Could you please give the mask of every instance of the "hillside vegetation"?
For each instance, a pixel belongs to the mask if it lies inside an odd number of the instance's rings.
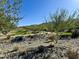
[[[53,14],[49,14],[49,17],[45,19],[45,22],[41,24],[36,25],[24,26],[19,28],[22,28],[26,30],[29,31],[31,30],[32,31],[60,31],[72,29],[78,29],[79,27],[79,10],[76,10],[72,12],[68,12],[68,10],[64,9],[60,9],[58,10]]]

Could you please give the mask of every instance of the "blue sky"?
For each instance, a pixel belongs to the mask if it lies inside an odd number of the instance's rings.
[[[59,8],[68,9],[69,11],[73,11],[75,9],[79,8],[79,0],[23,0],[23,7],[21,9],[21,14],[24,18],[19,22],[19,26],[23,26],[35,24],[39,24],[43,22],[44,22],[44,18],[49,16],[49,13],[53,13]]]

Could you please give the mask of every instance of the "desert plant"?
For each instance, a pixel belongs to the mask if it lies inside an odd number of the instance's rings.
[[[0,0],[0,31],[5,35],[11,30],[16,27],[18,22],[21,18],[19,14],[22,1],[23,0],[17,0],[19,1],[15,0],[11,0],[13,1],[7,0]]]
[[[78,51],[74,51],[68,50],[67,53],[68,59],[79,59]]]

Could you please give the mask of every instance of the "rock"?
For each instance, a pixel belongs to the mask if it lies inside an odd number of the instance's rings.
[[[72,38],[77,38],[79,35],[79,29],[76,29],[72,30]]]
[[[23,36],[18,36],[14,38],[10,41],[13,42],[19,42],[24,41],[24,40]]]

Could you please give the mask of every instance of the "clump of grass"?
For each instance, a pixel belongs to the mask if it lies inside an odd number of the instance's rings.
[[[21,45],[16,44],[16,46],[14,46],[14,51],[16,48],[16,50],[20,52],[18,53],[22,53],[27,51],[27,48]]]
[[[58,39],[58,36],[55,34],[48,34],[48,41],[51,42],[57,43]]]
[[[15,34],[18,35],[22,35],[26,34],[26,31],[24,30],[18,30],[18,32],[17,30]]]
[[[77,50],[75,51],[68,50],[67,53],[67,55],[68,59],[79,59],[79,55]]]

